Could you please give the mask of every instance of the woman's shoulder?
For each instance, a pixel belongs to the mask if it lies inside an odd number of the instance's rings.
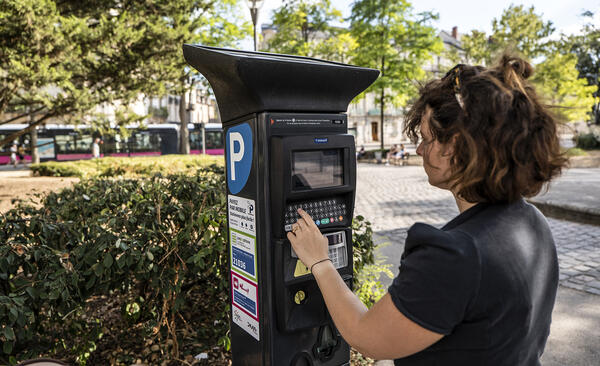
[[[435,252],[443,252],[443,254],[450,255],[473,258],[477,258],[477,249],[473,238],[466,232],[460,229],[446,230],[440,229],[428,224],[422,223],[415,223],[408,231],[405,243],[405,252],[408,253],[415,250],[423,249]]]

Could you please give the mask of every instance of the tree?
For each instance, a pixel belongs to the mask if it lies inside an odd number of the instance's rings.
[[[579,72],[579,77],[587,79],[589,85],[597,86],[594,92],[595,103],[592,109],[592,121],[597,124],[600,124],[600,29],[592,23],[594,14],[590,11],[585,11],[582,15],[585,20],[589,18],[589,22],[582,27],[580,34],[567,36],[563,35],[558,48],[565,54],[573,54],[577,56],[577,63],[576,67]]]
[[[182,95],[190,86],[189,80],[192,72],[185,64],[180,50],[183,43],[227,44],[246,35],[248,26],[240,26],[237,19],[225,19],[223,11],[236,6],[236,0],[185,0],[169,2],[159,0],[133,1],[113,0],[99,1],[95,0],[67,1],[45,0],[5,0],[0,5],[0,97],[0,124],[10,123],[32,116],[29,128],[0,140],[0,147],[52,118],[57,118],[76,123],[83,121],[94,124],[103,118],[90,118],[96,107],[102,104],[126,106],[141,95],[163,95],[168,91]],[[124,113],[125,121],[131,121],[131,114]]]
[[[441,52],[442,46],[434,28],[430,25],[430,21],[436,18],[434,14],[427,12],[414,15],[410,3],[405,0],[396,1],[388,0],[358,0],[353,3],[351,18],[351,32],[358,43],[353,62],[360,66],[375,68],[381,70],[381,76],[362,94],[372,92],[377,95],[376,100],[380,107],[381,121],[381,149],[384,149],[384,114],[386,105],[392,103],[396,105],[402,105],[417,92],[414,80],[425,78],[425,72],[422,67],[425,61],[431,58],[431,54]]]
[[[353,48],[355,44],[345,29],[333,27],[331,23],[335,21],[342,21],[342,15],[340,11],[332,7],[330,0],[293,0],[286,2],[273,12],[272,23],[277,30],[274,36],[267,40],[266,50],[272,52],[322,58],[331,60],[348,58],[349,51],[347,47]]]
[[[549,102],[557,107],[558,114],[565,120],[569,121],[585,119],[586,112],[594,103],[592,94],[596,88],[587,86],[588,82],[592,85],[597,85],[597,76],[593,84],[594,77],[585,79],[583,74],[598,75],[592,66],[582,73],[578,71],[583,65],[594,65],[592,53],[593,44],[600,44],[597,32],[595,38],[589,27],[583,36],[563,36],[561,41],[557,42],[549,40],[554,30],[551,22],[544,21],[541,16],[535,13],[534,6],[526,9],[522,6],[513,5],[503,11],[500,19],[494,19],[492,23],[493,32],[489,37],[483,32],[473,30],[462,38],[463,47],[470,62],[489,64],[505,50],[519,53],[524,57],[538,62],[535,66],[536,71],[533,80],[539,91],[546,96]],[[595,63],[596,71],[599,63]],[[573,53],[579,55],[578,59]]]
[[[489,43],[489,39],[485,32],[473,30],[471,32],[462,36],[461,41],[467,59],[467,63],[485,65],[489,65],[491,62],[491,52]]]
[[[505,9],[499,19],[494,18],[492,22],[492,34],[488,36],[484,31],[473,30],[463,36],[461,41],[467,57],[468,61],[472,63],[488,65],[503,52],[507,50],[515,51],[530,59],[542,56],[550,50],[552,42],[547,39],[554,31],[551,21],[545,22],[540,15],[536,14],[533,6],[527,9],[520,5],[512,5]]]
[[[596,85],[590,86],[585,78],[579,78],[579,73],[576,68],[577,58],[575,54],[568,54],[564,55],[556,53],[547,56],[545,60],[536,66],[536,71],[534,75],[533,81],[536,85],[536,89],[548,98],[551,105],[560,107],[555,111],[566,121],[580,121],[585,120],[590,109],[594,104],[594,99],[593,94],[597,89]]]
[[[518,51],[528,58],[533,59],[539,56],[543,56],[548,49],[550,43],[547,38],[555,31],[551,21],[545,22],[540,15],[536,14],[533,6],[527,9],[522,5],[512,5],[504,10],[500,19],[494,19],[492,23],[492,42],[490,42],[492,54],[496,54],[502,52],[506,49],[513,49]]]

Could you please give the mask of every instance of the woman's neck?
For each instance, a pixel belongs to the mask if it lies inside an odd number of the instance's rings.
[[[476,205],[478,203],[476,202],[469,202],[461,198],[457,195],[453,193],[456,203],[460,213],[461,213]]]

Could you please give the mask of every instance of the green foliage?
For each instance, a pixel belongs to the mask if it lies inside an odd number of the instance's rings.
[[[565,153],[567,157],[580,156],[584,156],[588,155],[588,153],[582,149],[577,147],[573,147],[575,148],[570,148],[565,151]]]
[[[112,179],[96,178],[83,181],[58,193],[51,193],[36,207],[23,203],[0,217],[0,332],[0,364],[47,355],[79,364],[132,364],[151,342],[162,346],[160,359],[151,362],[179,359],[212,349],[229,350],[229,298],[228,275],[229,267],[224,168],[213,164],[190,175],[179,174],[169,175],[161,174],[134,179]],[[355,272],[362,298],[372,301],[379,294],[373,276],[360,274],[364,269],[373,274],[373,245],[371,224],[358,215],[353,222],[353,237]],[[88,175],[98,177],[100,169]]]
[[[587,79],[589,85],[593,85],[597,87],[594,93],[595,100],[595,104],[592,110],[592,121],[597,124],[600,124],[600,28],[592,22],[594,14],[590,11],[586,11],[581,15],[586,19],[590,21],[582,27],[580,34],[567,36],[563,34],[558,46],[560,52],[566,54],[575,54],[577,57],[577,69],[579,72],[579,77]]]
[[[266,50],[272,52],[322,58],[329,60],[343,62],[349,62],[352,52],[357,44],[346,29],[332,26],[331,22],[339,22],[343,21],[341,11],[332,7],[330,0],[308,1],[304,0],[286,1],[273,12],[272,24],[277,30],[273,37],[267,40]]]
[[[384,262],[380,260],[375,263],[364,266],[362,270],[357,275],[357,280],[358,286],[355,291],[357,295],[368,308],[372,307],[377,301],[387,293],[387,290],[380,281],[381,276],[383,275],[391,279],[394,278],[393,274],[389,268],[391,265],[382,263]]]
[[[540,15],[536,14],[533,6],[527,9],[522,5],[512,5],[503,11],[500,19],[494,19],[492,23],[492,42],[490,43],[492,55],[502,52],[506,49],[510,49],[517,50],[526,57],[532,59],[545,54],[549,47],[549,43],[547,39],[555,30],[551,21],[545,22]]]
[[[579,78],[579,73],[576,68],[577,58],[574,54],[568,54],[562,55],[558,53],[548,54],[545,60],[540,63],[536,66],[536,71],[533,80],[539,93],[545,95],[549,100],[550,104],[560,106],[556,111],[561,118],[566,121],[584,121],[588,119],[588,114],[594,104],[593,93],[597,90],[597,86],[588,86],[586,78]]]
[[[166,155],[158,157],[130,157],[126,158],[110,157],[97,159],[60,162],[51,161],[37,164],[32,164],[30,168],[35,175],[44,176],[57,176],[64,177],[73,176],[82,178],[101,177],[132,177],[145,176],[157,174],[194,173],[197,169],[209,166],[213,164],[223,165],[223,158],[219,157],[202,155]]]
[[[422,68],[424,62],[430,59],[432,54],[441,52],[442,44],[430,22],[438,17],[428,11],[414,16],[411,4],[405,0],[399,1],[379,0],[375,1],[367,0],[353,2],[351,21],[351,30],[358,43],[354,63],[360,66],[376,68],[382,72],[378,80],[367,89],[366,93],[375,91],[379,98],[381,90],[387,90],[387,95],[377,102],[392,103],[396,105],[402,105],[416,93],[416,87],[413,81],[425,78],[425,72]]]
[[[149,107],[148,113],[153,116],[164,120],[165,119],[168,117],[168,109],[165,107]]]
[[[487,65],[491,64],[491,56],[488,36],[483,32],[476,30],[472,30],[471,32],[462,36],[461,41],[462,46],[465,52],[466,62],[473,64],[483,65]]]
[[[521,5],[512,5],[503,11],[500,19],[494,19],[492,23],[493,32],[490,36],[483,32],[474,30],[463,36],[461,40],[468,62],[489,65],[505,51],[520,54],[527,59],[542,59],[534,66],[535,72],[533,80],[537,89],[548,99],[548,103],[558,107],[557,112],[564,121],[579,121],[588,119],[588,115],[594,105],[599,103],[594,98],[597,83],[586,80],[578,69],[582,59],[589,60],[591,56],[578,57],[572,50],[589,50],[589,42],[587,34],[580,37],[565,37],[559,42],[550,41],[549,37],[554,31],[551,21],[544,21],[541,15],[536,14],[534,7],[526,8]]]
[[[178,95],[190,87],[188,80],[192,74],[180,52],[183,42],[228,45],[246,36],[250,26],[235,14],[239,14],[237,0],[191,0],[171,1],[153,0],[124,2],[119,0],[98,1],[94,0],[67,1],[45,0],[8,0],[0,2],[0,75],[0,115],[9,112],[15,115],[6,115],[0,123],[7,123],[20,117],[33,116],[32,125],[42,124],[51,118],[69,119],[74,123],[81,121],[84,115],[90,116],[98,105],[127,106],[141,95],[162,95],[169,91]],[[117,123],[127,123],[130,119],[140,118],[123,108],[117,116]],[[90,122],[102,121],[106,116],[96,115]],[[10,136],[0,141],[0,145],[12,141],[14,137]]]
[[[600,149],[600,139],[598,139],[593,133],[589,133],[587,134],[581,134],[577,136],[576,141],[576,146],[581,149],[586,150]]]
[[[0,298],[0,321],[3,325],[4,355],[16,355],[20,358],[48,352],[66,357],[77,355],[82,364],[95,347],[102,342],[102,315],[85,312],[86,302],[101,296],[122,297],[122,321],[137,328],[144,338],[167,337],[183,349],[199,342],[212,347],[227,330],[228,308],[213,305],[228,303],[228,253],[223,168],[214,166],[193,176],[179,175],[132,180],[87,180],[61,192],[48,194],[39,209],[24,205],[8,212],[0,221],[0,285],[3,294]],[[182,327],[191,327],[180,319],[193,323],[193,335],[183,337]],[[177,357],[178,347],[173,347],[169,357]],[[188,319],[199,314],[198,319]]]
[[[366,265],[372,264],[375,262],[374,251],[375,245],[372,237],[373,233],[371,223],[362,216],[358,215],[352,220],[353,246],[353,258],[355,286],[357,282],[358,275]]]

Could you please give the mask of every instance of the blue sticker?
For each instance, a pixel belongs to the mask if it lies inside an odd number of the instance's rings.
[[[226,136],[226,147],[227,180],[229,191],[233,194],[237,194],[242,190],[247,182],[251,170],[252,164],[253,146],[252,129],[248,123],[244,123],[229,129]]]
[[[314,142],[317,143],[326,143],[328,142],[328,138],[314,138]]]
[[[234,289],[233,294],[233,299],[234,303],[240,305],[243,309],[247,310],[250,314],[256,314],[257,311],[256,306],[256,302],[239,291]]]
[[[232,246],[232,264],[233,266],[242,270],[248,273],[252,276],[256,276],[254,265],[254,257],[253,255],[242,250],[237,247]]]

